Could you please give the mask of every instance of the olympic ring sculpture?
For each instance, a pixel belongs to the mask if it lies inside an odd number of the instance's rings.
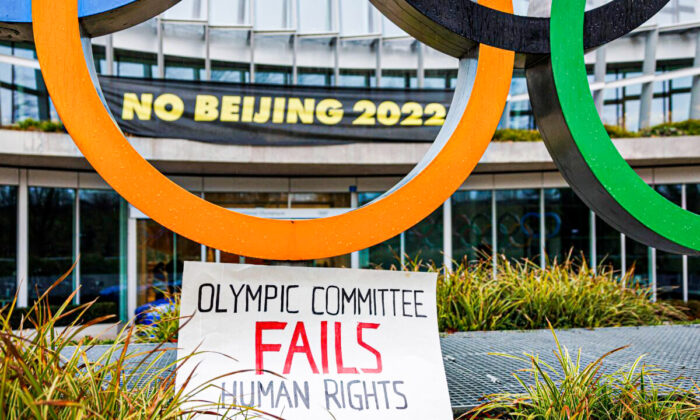
[[[463,184],[485,151],[497,127],[505,105],[515,64],[525,68],[535,112],[549,151],[570,185],[603,219],[631,237],[663,250],[700,255],[700,217],[665,201],[637,177],[605,136],[585,83],[584,51],[618,38],[652,17],[668,0],[617,0],[584,14],[585,0],[555,1],[551,19],[515,17],[510,0],[486,0],[477,5],[468,0],[370,0],[405,30],[432,47],[460,58],[459,79],[448,118],[432,147],[416,168],[394,188],[370,204],[344,214],[328,218],[300,221],[263,219],[232,212],[208,202],[184,190],[155,169],[133,149],[100,100],[99,89],[86,61],[78,20],[78,0],[32,0],[34,41],[48,90],[68,132],[94,169],[127,201],[164,226],[192,240],[221,250],[245,256],[281,260],[300,260],[330,257],[367,248],[403,232],[433,212]],[[474,69],[467,57],[473,55],[478,44],[478,63]],[[574,108],[584,106],[580,114]]]
[[[84,34],[90,37],[96,37],[106,35],[129,27],[145,21],[163,12],[179,2],[181,0],[80,0],[78,13],[80,18],[80,24]],[[29,41],[33,40],[32,23],[32,15],[31,0],[11,0],[0,6],[0,40],[9,41]]]
[[[472,171],[485,151],[497,127],[510,88],[515,53],[486,46],[480,50],[478,64],[475,70],[468,59],[460,62],[459,85],[454,97],[452,111],[431,149],[416,169],[391,191],[365,206],[338,216],[312,220],[270,220],[236,213],[208,202],[186,191],[159,172],[134,150],[103,105],[84,57],[77,18],[77,0],[33,0],[33,26],[37,53],[47,87],[62,121],[83,154],[105,181],[135,207],[169,229],[192,240],[220,250],[246,256],[278,260],[306,260],[340,255],[369,247],[393,237],[408,229],[433,212],[457,190]],[[507,0],[488,0],[487,4],[511,14],[513,5]],[[471,97],[467,98],[470,87]]]

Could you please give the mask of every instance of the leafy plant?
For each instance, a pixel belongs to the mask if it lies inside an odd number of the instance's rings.
[[[611,138],[633,138],[640,137],[640,133],[628,131],[622,127],[610,125],[604,125],[606,131]]]
[[[88,307],[85,311],[74,311],[80,307],[70,304],[65,307],[64,311],[64,316],[56,321],[55,326],[62,327],[70,325],[75,323],[79,324],[86,321],[92,320],[97,318],[101,318],[118,313],[118,305],[114,302],[95,302]],[[27,319],[30,314],[34,311],[34,308],[15,308],[9,318],[10,325],[14,328],[19,328],[22,321]],[[62,307],[59,305],[51,305],[49,309],[51,313],[55,313]],[[70,313],[66,316],[65,313]],[[116,319],[111,321],[116,322]]]
[[[688,121],[667,123],[658,125],[642,131],[643,136],[663,137],[680,136],[691,136],[700,135],[700,120],[686,120]]]
[[[65,132],[64,127],[61,122],[51,121],[43,121],[35,120],[31,118],[27,118],[19,122],[15,127],[20,130],[29,131],[54,132]]]
[[[521,361],[528,367],[522,370],[532,379],[529,383],[521,374],[513,374],[523,388],[522,393],[504,393],[487,396],[488,402],[467,413],[463,418],[517,418],[551,420],[568,419],[573,420],[594,419],[598,420],[667,419],[686,420],[697,419],[700,412],[700,388],[696,383],[693,389],[685,390],[673,385],[655,383],[654,378],[659,369],[643,365],[641,356],[628,368],[609,375],[601,374],[604,360],[612,354],[626,348],[619,348],[607,353],[595,361],[585,366],[581,365],[581,350],[572,358],[567,348],[561,345],[554,330],[549,326],[556,343],[555,354],[558,366],[554,367],[541,360],[538,355],[526,354],[522,356],[503,354],[497,355]]]
[[[532,130],[508,129],[500,129],[495,132],[493,139],[494,141],[503,142],[509,141],[514,142],[537,142],[543,140],[539,132],[540,131]]]
[[[151,343],[176,342],[178,337],[180,318],[180,293],[165,293],[165,297],[169,303],[166,307],[158,307],[151,310],[149,315],[152,315],[153,323],[146,325],[138,325],[136,328],[136,341],[142,343]]]
[[[535,329],[547,328],[549,319],[555,328],[587,328],[621,326],[656,325],[668,321],[680,321],[688,319],[680,310],[665,302],[653,303],[650,298],[650,289],[632,282],[632,271],[619,279],[610,268],[603,265],[595,272],[584,262],[576,262],[570,257],[562,262],[552,261],[545,269],[527,260],[516,262],[499,256],[497,273],[494,278],[492,262],[489,258],[473,264],[463,263],[450,272],[439,276],[437,291],[438,319],[441,331],[469,331]]]
[[[48,294],[69,275],[66,274],[45,291],[34,304],[17,331],[10,323],[15,308],[16,300],[0,310],[0,419],[26,419],[189,419],[197,414],[214,413],[225,419],[257,413],[256,409],[198,401],[195,396],[198,391],[216,385],[206,384],[187,393],[175,387],[175,378],[180,367],[188,363],[192,355],[166,366],[161,366],[165,353],[176,349],[164,349],[160,344],[147,351],[140,351],[131,345],[135,331],[132,327],[121,332],[113,344],[103,347],[104,353],[95,359],[87,355],[96,342],[90,338],[78,338],[85,329],[111,318],[107,316],[88,321],[81,325],[76,324],[88,312],[92,302],[69,310],[72,294],[55,312],[48,304]],[[73,319],[68,328],[59,330],[54,328],[65,318]],[[216,381],[234,373],[223,373]]]

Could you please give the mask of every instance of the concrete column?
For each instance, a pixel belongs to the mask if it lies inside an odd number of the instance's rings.
[[[74,253],[73,257],[74,261],[79,258],[81,253],[80,240],[81,229],[80,228],[81,221],[80,206],[80,188],[75,189],[74,206],[74,226],[73,239]],[[78,290],[74,298],[73,302],[76,306],[81,304],[81,293],[80,289],[81,283],[81,263],[79,259],[72,275],[73,281],[73,290]]]
[[[128,310],[127,319],[129,320],[133,319],[137,305],[138,276],[137,263],[137,220],[127,213],[128,220],[127,218],[127,306]]]
[[[691,119],[700,119],[700,75],[693,77],[692,87],[691,94],[690,113],[689,114]],[[694,67],[699,69],[700,65],[700,30],[695,32],[696,45],[694,61]]]
[[[351,196],[351,208],[354,209],[358,208],[359,204],[359,197],[355,187],[352,187],[350,192]],[[351,268],[356,269],[360,268],[360,255],[359,250],[355,252],[351,253]]]
[[[623,277],[626,274],[627,270],[626,247],[626,235],[625,235],[621,233],[620,236],[620,243],[621,249],[620,247],[621,261],[621,271]]]
[[[659,33],[658,28],[650,31],[646,34],[645,45],[645,55],[643,65],[643,74],[653,76],[656,71],[656,55]],[[640,129],[651,127],[651,114],[653,101],[654,87],[653,81],[642,84],[642,90],[640,100],[640,116],[639,114]]]
[[[160,18],[156,18],[157,28],[157,42],[158,46],[157,51],[157,58],[158,78],[165,78],[165,71],[164,48],[164,30],[163,23]]]
[[[376,87],[381,87],[382,72],[383,40],[380,35],[380,38],[376,39],[375,43],[376,51],[376,68],[375,73]]]
[[[498,251],[498,236],[497,207],[496,190],[492,190],[492,200],[491,217],[492,227],[491,231],[492,247],[492,275],[495,279],[497,275]]]
[[[453,255],[452,232],[452,209],[451,198],[448,198],[446,202],[443,205],[443,259],[445,269],[447,272],[451,272],[453,268]]]
[[[688,282],[689,278],[688,255],[682,255],[682,294],[684,302],[688,302],[689,296],[689,286]],[[687,209],[687,185],[683,183],[682,187],[681,204],[683,209]]]
[[[544,268],[546,265],[546,240],[545,209],[545,193],[544,189],[540,189],[540,194],[539,211],[540,213],[539,224],[540,242],[539,240],[540,260],[540,267]]]
[[[594,67],[594,81],[597,83],[604,83],[605,81],[607,65],[606,58],[606,46],[601,46],[596,51],[596,59]],[[602,118],[604,106],[605,89],[594,91],[593,94],[594,102],[599,114]]]
[[[591,268],[594,274],[597,274],[597,266],[598,262],[597,255],[597,248],[596,225],[596,216],[595,214],[591,209],[590,214],[590,262]]]
[[[105,52],[106,64],[107,69],[104,69],[104,75],[112,76],[114,72],[114,54],[113,39],[113,35],[111,34],[107,36]]]
[[[298,48],[299,38],[296,33],[291,36],[292,50],[292,56],[293,54],[292,63],[292,84],[297,86],[298,82]]]
[[[28,171],[25,169],[19,169],[19,180],[17,200],[17,259],[16,261],[17,267],[16,271],[17,275],[17,306],[25,309],[28,305],[28,284],[29,280],[28,271],[28,207],[29,203],[28,190]]]
[[[402,271],[405,267],[406,261],[405,262],[406,256],[406,247],[405,236],[405,232],[400,233],[400,261],[401,269]]]
[[[649,279],[651,283],[652,295],[651,301],[656,302],[657,300],[657,274],[656,265],[657,267],[656,260],[656,248],[649,248],[648,254],[649,264]]]
[[[210,28],[208,24],[204,25],[205,49],[205,80],[210,82],[212,75],[212,69],[210,45],[211,36],[211,32]]]
[[[422,90],[425,86],[425,60],[424,55],[425,51],[425,47],[420,41],[416,41],[415,47],[416,45],[417,63],[417,87]]]
[[[249,44],[250,52],[249,63],[250,83],[255,83],[255,30],[254,32],[255,24],[255,0],[249,0],[249,14],[250,24],[252,28],[249,32]]]

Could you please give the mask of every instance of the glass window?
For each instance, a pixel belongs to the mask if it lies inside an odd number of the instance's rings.
[[[120,287],[120,264],[121,260],[120,247],[120,198],[115,192],[108,190],[80,190],[80,266],[81,302],[87,302],[99,298],[99,303],[108,304],[113,314],[119,315],[120,297],[126,293]]]
[[[549,259],[562,261],[570,254],[574,259],[582,256],[589,262],[590,238],[590,210],[569,187],[559,189],[545,189],[545,216],[546,252]]]
[[[199,80],[204,78],[204,63],[197,60],[189,60],[173,57],[169,57],[165,63],[165,78],[167,79],[192,81],[193,80]]]
[[[315,86],[331,86],[333,83],[333,74],[331,70],[326,69],[322,69],[300,68],[299,70],[297,83],[298,85]]]
[[[29,187],[29,221],[28,226],[29,254],[29,301],[36,300],[38,296],[44,293],[55,281],[69,270],[75,260],[74,249],[74,209],[75,193],[73,189]],[[50,304],[61,304],[73,291],[72,275],[58,285],[50,294],[49,298]]]
[[[459,263],[465,260],[472,261],[490,257],[492,250],[492,191],[459,191],[452,196],[452,212],[453,258]]]
[[[175,241],[173,233],[153,220],[147,219],[137,221],[137,272],[138,278],[137,301],[138,306],[163,298],[165,292],[172,290],[174,285],[174,277],[173,273]]]
[[[452,72],[446,71],[430,70],[426,70],[424,77],[424,88],[443,89],[449,87],[449,81]]]
[[[596,244],[597,264],[609,267],[619,272],[622,268],[621,245],[622,238],[620,233],[600,218],[596,216]],[[627,271],[632,267],[632,262],[626,259]]]
[[[374,73],[369,71],[355,71],[341,70],[339,77],[339,86],[348,87],[370,87],[374,85]]]
[[[287,68],[280,68],[260,65],[256,66],[255,79],[255,83],[268,84],[288,85],[291,84],[291,77],[292,79],[291,69]]]
[[[13,186],[0,186],[0,306],[13,299],[16,291],[16,261],[17,239],[17,188]]]
[[[417,78],[416,71],[410,70],[384,70],[382,74],[381,83],[381,87],[392,88],[408,88],[417,86]]]
[[[156,58],[155,55],[143,56],[138,56],[140,57],[125,54],[123,51],[115,51],[115,59],[116,75],[122,77],[151,78],[157,74]]]
[[[628,269],[634,269],[634,282],[644,285],[649,285],[649,259],[650,249],[646,246],[628,237],[626,239],[626,260]]]
[[[380,267],[384,269],[388,269],[392,267],[399,267],[401,260],[401,234],[386,241],[360,252],[360,268]],[[365,205],[382,195],[381,193],[359,193],[358,200],[360,206]]]
[[[211,81],[217,81],[235,83],[246,83],[250,81],[249,67],[245,64],[235,67],[233,67],[229,64],[221,62],[212,62]]]
[[[540,252],[540,212],[539,208],[540,196],[540,189],[523,189],[521,190],[500,190],[496,192],[497,208],[498,237],[497,238],[498,252],[512,259],[528,259],[535,262]]]
[[[187,261],[201,261],[201,253],[202,249],[201,245],[180,235],[175,234],[174,237],[176,253],[176,258],[169,269],[173,274],[173,287],[177,289],[181,288],[184,270],[184,263]]]
[[[656,259],[657,293],[657,297],[664,298],[682,299],[683,260],[681,255],[668,253],[657,250]],[[657,185],[656,190],[663,196],[676,204],[681,205],[682,201],[682,185]]]
[[[405,232],[405,250],[408,260],[406,261],[421,262],[425,264],[435,264],[439,266],[443,266],[443,254],[444,250],[443,243],[443,210],[442,206],[435,211],[416,225]]]

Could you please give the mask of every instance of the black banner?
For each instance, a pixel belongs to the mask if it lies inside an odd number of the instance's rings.
[[[218,143],[256,145],[295,145],[334,144],[350,142],[432,142],[443,124],[453,94],[453,90],[376,89],[292,86],[119,78],[115,77],[100,77],[101,86],[110,109],[125,133],[137,136],[160,138],[176,138]]]

